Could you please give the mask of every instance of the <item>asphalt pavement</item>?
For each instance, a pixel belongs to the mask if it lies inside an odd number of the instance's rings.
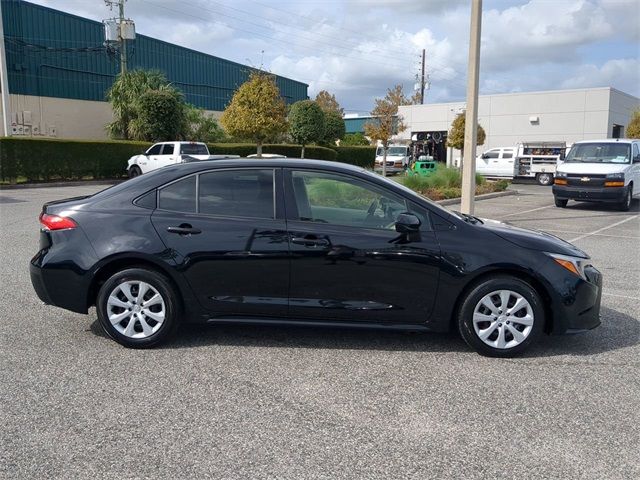
[[[421,334],[321,329],[246,327],[185,327],[173,342],[153,350],[128,350],[103,336],[92,310],[87,317],[41,304],[29,281],[28,262],[38,249],[38,214],[44,201],[92,193],[104,187],[83,186],[0,191],[0,478],[355,478],[527,478],[640,478],[640,202],[635,201],[631,212],[619,212],[610,207],[570,202],[569,209],[554,208],[549,186],[515,185],[520,194],[477,202],[476,215],[552,232],[586,250],[604,275],[602,326],[585,334],[544,338],[523,357],[508,360],[480,357],[453,334]]]

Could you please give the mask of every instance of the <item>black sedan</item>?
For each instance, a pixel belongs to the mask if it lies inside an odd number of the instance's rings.
[[[399,184],[359,168],[333,162],[293,159],[241,159],[187,163],[160,169],[89,196],[45,203],[40,219],[41,227],[40,249],[31,261],[31,279],[36,292],[45,303],[85,314],[95,304],[100,324],[113,339],[127,347],[151,347],[168,338],[182,322],[317,325],[436,331],[458,330],[466,342],[481,354],[507,357],[521,352],[543,335],[582,331],[598,327],[602,279],[583,251],[554,236],[446,210]]]

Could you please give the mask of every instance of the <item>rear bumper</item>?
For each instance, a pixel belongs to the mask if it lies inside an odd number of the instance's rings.
[[[38,297],[46,304],[55,306],[69,310],[74,312],[86,314],[88,310],[87,300],[89,283],[87,279],[87,273],[75,272],[67,266],[63,268],[48,267],[42,263],[45,255],[39,252],[31,261],[30,268],[31,283]]]
[[[569,186],[553,185],[552,190],[555,197],[559,199],[606,202],[620,203],[625,199],[626,189],[628,187],[596,187],[590,188]]]

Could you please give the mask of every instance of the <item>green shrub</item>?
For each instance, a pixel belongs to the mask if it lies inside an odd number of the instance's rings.
[[[439,189],[443,190],[452,189],[460,189],[462,184],[462,178],[461,173],[458,169],[450,168],[438,165],[434,173],[428,176],[409,176],[401,180],[404,185],[416,191],[425,191],[431,189]],[[486,182],[485,178],[480,175],[476,174],[476,185],[482,185]]]
[[[376,150],[376,146],[341,146],[332,148],[337,152],[337,161],[344,163],[355,165],[365,168],[373,169],[374,165]]]
[[[123,177],[126,173],[127,159],[147,149],[151,144],[144,142],[110,141],[89,141],[17,138],[0,138],[0,180],[5,181],[14,181],[19,177],[24,177],[31,182],[55,180],[72,180],[90,177],[97,179]]]

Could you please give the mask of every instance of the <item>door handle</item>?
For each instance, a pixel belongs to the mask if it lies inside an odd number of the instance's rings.
[[[329,246],[329,240],[322,238],[315,238],[295,237],[291,237],[291,243],[312,247]]]
[[[169,233],[175,233],[181,235],[189,235],[193,234],[193,235],[202,233],[200,229],[194,228],[188,224],[182,224],[179,226],[170,226],[166,228]]]

